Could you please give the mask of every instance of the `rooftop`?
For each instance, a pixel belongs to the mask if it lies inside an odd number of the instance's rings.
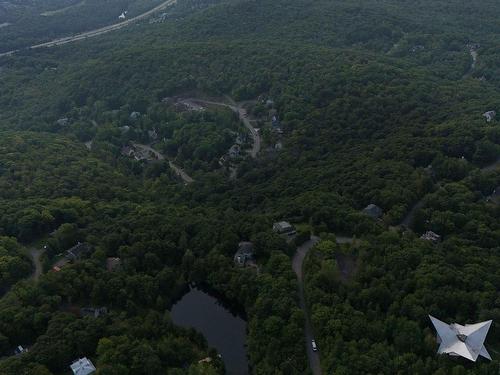
[[[364,213],[372,217],[377,219],[379,218],[383,215],[383,211],[381,208],[374,204],[369,204],[368,206],[363,209],[363,213]]]
[[[457,323],[446,324],[435,317],[428,315],[436,329],[439,346],[438,354],[447,354],[453,356],[460,356],[475,362],[480,355],[487,359],[492,360],[484,345],[487,334],[492,322],[491,320],[475,324],[467,325],[463,326]]]
[[[73,363],[70,367],[73,372],[74,375],[86,375],[93,374],[96,370],[95,366],[94,366],[90,360],[85,357],[80,359],[79,359]]]

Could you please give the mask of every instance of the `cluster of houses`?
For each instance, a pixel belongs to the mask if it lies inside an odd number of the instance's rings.
[[[362,210],[362,212],[370,217],[375,220],[379,220],[382,218],[383,214],[383,209],[378,206],[374,204],[370,204]],[[441,236],[430,230],[425,232],[425,233],[421,235],[420,239],[434,243],[439,243],[441,240]]]
[[[247,241],[243,241],[238,244],[238,248],[234,256],[234,261],[235,265],[242,267],[249,266],[255,266],[255,255],[254,246],[252,242]],[[292,236],[296,234],[296,230],[293,225],[286,221],[280,221],[273,224],[273,231],[278,234],[288,236]]]

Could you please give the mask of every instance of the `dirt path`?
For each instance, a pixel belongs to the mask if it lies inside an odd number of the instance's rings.
[[[38,281],[39,277],[40,277],[43,271],[43,267],[40,259],[44,252],[44,250],[42,249],[31,248],[30,250],[29,248],[29,254],[35,267],[35,269],[31,277],[33,280]]]
[[[178,0],[168,0],[150,10],[137,16],[116,24],[111,25],[74,35],[74,36],[60,38],[47,42],[31,46],[26,49],[49,48],[74,42],[94,37],[113,31],[121,29],[147,17],[170,6],[175,4]],[[21,50],[15,50],[0,54],[0,57],[14,54]]]
[[[238,113],[240,119],[249,131],[253,139],[252,149],[250,153],[252,158],[256,158],[261,148],[261,138],[259,134],[251,124],[246,111],[241,105],[239,105],[230,98],[228,96],[228,100],[233,104],[229,104],[222,102],[217,102],[200,99],[192,98],[187,100],[199,103],[211,105],[222,106],[229,108],[234,112]]]

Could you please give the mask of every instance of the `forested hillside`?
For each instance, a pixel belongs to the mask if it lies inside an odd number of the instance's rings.
[[[0,58],[0,277],[0,335],[1,374],[64,374],[73,359],[87,355],[97,366],[99,374],[224,374],[224,364],[199,333],[174,326],[168,312],[191,283],[202,285],[244,311],[248,324],[248,356],[252,375],[311,373],[303,337],[307,310],[318,346],[323,374],[498,374],[500,345],[499,200],[500,125],[496,117],[487,122],[484,112],[500,110],[500,82],[497,77],[500,5],[495,2],[434,1],[270,0],[203,1],[180,0],[163,15],[98,37],[50,49],[26,50]],[[494,323],[485,344],[494,360],[473,362],[435,354],[438,347],[428,313],[447,322],[470,323],[492,319]],[[321,240],[306,256],[304,270],[305,310],[301,309],[292,256],[311,233]],[[254,242],[256,267],[235,267],[233,257],[240,241]],[[92,250],[82,260],[53,271],[65,250],[78,243],[88,244]],[[44,245],[42,276],[30,276],[28,250]],[[272,232],[273,221],[288,220],[298,227],[298,235],[292,240]],[[83,306],[106,306],[110,313],[97,319],[73,313]],[[248,154],[254,140],[245,125],[246,118],[257,130],[263,146],[255,158]],[[379,206],[384,214],[376,220],[361,211],[370,203]],[[21,344],[31,348],[27,354],[12,356],[12,349]],[[107,269],[107,258],[120,258],[120,270]],[[435,243],[419,238],[429,230],[441,236]],[[127,2],[139,12],[142,2]]]

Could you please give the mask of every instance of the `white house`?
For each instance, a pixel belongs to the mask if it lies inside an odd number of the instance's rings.
[[[453,356],[460,356],[468,359],[474,362],[477,360],[478,356],[482,356],[490,360],[492,360],[484,345],[484,342],[492,322],[491,320],[475,324],[467,325],[463,326],[456,323],[448,324],[441,321],[434,317],[428,315],[437,331],[437,340],[440,345],[438,350],[438,354],[447,354]]]

